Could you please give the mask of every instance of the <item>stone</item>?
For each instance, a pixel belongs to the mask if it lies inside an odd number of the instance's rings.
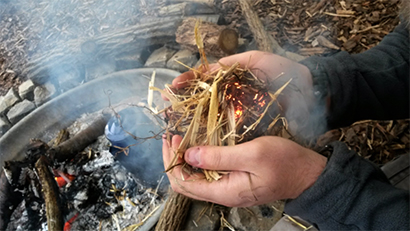
[[[48,82],[42,86],[37,86],[34,91],[34,101],[37,106],[38,107],[44,103],[49,100],[56,95],[57,91],[56,92],[56,88],[52,83]]]
[[[34,100],[34,90],[36,86],[35,85],[32,80],[28,80],[24,82],[19,86],[19,95],[22,100],[27,99],[31,101]]]
[[[237,230],[269,230],[281,219],[284,203],[279,201],[268,204],[262,205],[245,208],[232,208],[227,219],[228,222]],[[275,210],[272,206],[280,210],[279,211]]]
[[[186,65],[189,67],[194,67],[194,66],[198,61],[197,54],[187,49],[184,49],[179,51],[172,56],[167,63],[167,68],[168,68],[179,71],[180,72],[185,72],[189,70],[188,68],[178,63],[177,60]]]
[[[3,135],[10,129],[11,125],[9,121],[8,122],[7,118],[0,117],[0,138]]]
[[[13,106],[17,103],[21,101],[21,100],[17,92],[16,92],[12,87],[4,97],[0,98],[0,114],[4,114]]]
[[[215,230],[219,227],[220,221],[220,214],[218,214],[219,209],[217,210],[215,205],[202,201],[198,201],[194,200],[191,205],[190,211],[187,216],[183,230]]]
[[[12,124],[16,124],[16,123],[27,115],[36,108],[35,104],[32,102],[26,99],[12,107],[7,114],[7,116],[9,120]]]
[[[145,67],[152,67],[165,68],[168,60],[177,52],[164,46],[154,51],[149,57],[145,64]]]
[[[119,70],[125,70],[139,68],[143,67],[146,59],[146,56],[144,60],[144,55],[142,54],[142,50],[141,52],[136,52],[123,55],[116,57],[115,59],[118,71]]]
[[[206,57],[208,61],[209,64],[217,63],[219,60],[219,59],[213,56],[209,56],[207,55]],[[195,67],[200,67],[198,66],[202,64],[202,63],[200,59],[199,59],[197,63],[196,62]]]

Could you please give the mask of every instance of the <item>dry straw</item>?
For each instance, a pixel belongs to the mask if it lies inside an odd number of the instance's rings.
[[[219,62],[219,69],[210,68],[205,55],[202,40],[199,34],[199,22],[196,23],[195,30],[196,41],[201,58],[201,65],[197,68],[189,68],[194,74],[194,78],[188,81],[188,86],[182,89],[173,89],[170,85],[164,90],[153,87],[149,89],[159,91],[171,101],[171,106],[163,110],[167,116],[169,133],[182,135],[183,139],[175,154],[175,158],[166,171],[170,170],[176,165],[177,156],[183,158],[184,153],[188,148],[200,145],[231,146],[248,141],[263,135],[279,135],[287,132],[286,120],[277,113],[280,108],[277,103],[277,99],[291,80],[274,92],[269,91],[268,84],[256,77],[247,67],[242,67],[238,62],[229,67]],[[218,180],[224,172],[203,170],[204,175],[208,181]]]

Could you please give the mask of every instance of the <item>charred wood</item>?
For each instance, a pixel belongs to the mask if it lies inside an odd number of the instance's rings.
[[[42,155],[36,163],[35,166],[42,188],[42,192],[46,207],[46,214],[47,220],[48,230],[53,231],[58,231],[63,230],[64,223],[62,213],[61,206],[59,203],[59,194],[58,187],[54,179],[54,175],[49,170],[46,157]]]
[[[22,200],[22,194],[19,192],[13,192],[13,190],[11,184],[9,183],[4,171],[1,173],[0,180],[0,230],[5,230],[10,220],[10,218],[13,212],[18,205]]]
[[[102,116],[97,119],[88,127],[76,135],[72,138],[62,143],[56,147],[49,150],[49,154],[51,158],[60,162],[68,160],[73,158],[77,154],[83,150],[89,145],[97,139],[100,135],[104,134],[104,129],[107,122],[107,117]]]

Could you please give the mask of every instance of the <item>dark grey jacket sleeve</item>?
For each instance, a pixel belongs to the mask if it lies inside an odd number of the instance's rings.
[[[297,198],[288,202],[285,207],[285,212],[290,215],[298,216],[310,222],[316,226],[321,230],[409,230],[409,202],[409,192],[404,190],[398,189],[391,185],[385,175],[378,167],[358,156],[355,152],[348,149],[346,145],[340,142],[336,142],[331,145],[333,148],[333,152],[323,172],[313,186],[308,189]]]
[[[340,52],[335,55],[328,57],[311,57],[301,62],[309,68],[312,74],[314,82],[319,81],[325,82],[331,101],[327,117],[328,125],[329,128],[335,128],[348,125],[356,121],[366,119],[400,119],[409,118],[410,104],[409,87],[409,58],[410,54],[409,39],[409,32],[402,23],[391,33],[384,38],[380,44],[365,52],[359,54],[351,55],[346,52]]]
[[[329,94],[331,102],[327,117],[329,128],[340,127],[362,119],[394,119],[409,118],[409,50],[409,33],[402,24],[396,28],[394,32],[387,35],[379,45],[361,54],[350,55],[344,51],[330,57],[312,57],[300,62],[310,69],[316,86],[327,86],[319,88]],[[313,186],[308,189],[297,198],[287,203],[285,207],[285,212],[291,215],[296,215],[314,224],[321,230],[409,230],[409,192],[393,187],[379,168],[368,162],[346,147],[343,143],[338,142],[331,145],[334,149],[325,169]]]

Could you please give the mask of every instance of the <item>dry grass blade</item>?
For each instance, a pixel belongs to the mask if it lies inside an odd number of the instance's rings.
[[[221,65],[218,70],[210,72],[203,49],[203,43],[199,34],[199,21],[195,27],[196,42],[201,55],[202,64],[207,68],[200,67],[196,69],[190,68],[193,72],[195,77],[188,82],[188,86],[182,89],[164,90],[158,90],[170,99],[171,105],[165,112],[168,118],[168,132],[184,136],[167,171],[175,167],[176,158],[180,157],[183,159],[184,152],[191,147],[201,145],[229,146],[248,141],[263,135],[271,135],[284,134],[285,124],[279,115],[280,109],[273,106],[283,91],[289,84],[291,79],[274,93],[269,92],[268,84],[260,80],[247,68],[236,63],[231,66]],[[224,173],[217,171],[203,170],[205,178],[209,181],[219,180]],[[272,108],[276,113],[274,123],[268,112]],[[269,134],[269,129],[275,132]],[[279,120],[283,122],[281,126]]]

